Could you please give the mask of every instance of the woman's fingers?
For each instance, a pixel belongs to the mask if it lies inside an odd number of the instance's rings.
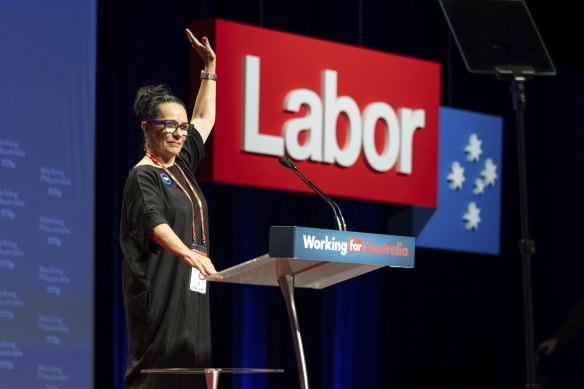
[[[189,41],[194,48],[200,47],[204,47],[192,33],[189,29],[186,29],[187,39],[188,37]]]

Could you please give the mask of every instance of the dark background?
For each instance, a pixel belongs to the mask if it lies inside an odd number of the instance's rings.
[[[469,388],[516,388],[525,386],[525,353],[521,254],[516,246],[520,238],[516,125],[509,84],[490,75],[468,73],[437,0],[339,1],[208,1],[102,0],[98,2],[98,46],[96,180],[96,299],[95,388],[121,388],[125,366],[125,327],[120,278],[121,257],[118,242],[120,200],[127,172],[141,156],[141,132],[131,111],[135,90],[147,81],[168,82],[177,95],[188,101],[189,47],[183,31],[192,19],[218,18],[440,62],[443,68],[441,105],[504,116],[501,251],[499,257],[418,248],[414,269],[383,269],[322,291],[297,290],[297,303],[311,386],[317,388]],[[576,50],[583,35],[575,4],[525,1],[557,69],[557,76],[538,77],[528,81],[525,120],[530,236],[537,244],[532,260],[535,344],[550,336],[584,290],[584,264],[578,248],[583,213],[581,176],[584,158],[581,118],[584,63]],[[266,378],[272,387],[298,388],[295,360],[284,303],[278,289],[221,285],[212,289],[212,319],[215,366],[285,368],[285,377]],[[206,183],[202,186],[210,206],[212,257],[219,270],[266,253],[269,225],[296,225],[335,229],[329,207],[316,196]],[[337,198],[350,230],[392,234],[389,221],[402,209],[390,205]],[[364,82],[374,82],[375,76],[363,69]],[[229,387],[230,377],[221,378],[220,387]],[[254,328],[243,331],[244,324]]]

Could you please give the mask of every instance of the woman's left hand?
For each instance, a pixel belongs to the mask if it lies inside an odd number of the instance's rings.
[[[203,37],[201,42],[195,37],[189,29],[186,29],[186,33],[190,43],[200,57],[201,57],[205,64],[206,71],[211,73],[215,73],[215,66],[216,56],[214,50],[213,50],[207,37]]]

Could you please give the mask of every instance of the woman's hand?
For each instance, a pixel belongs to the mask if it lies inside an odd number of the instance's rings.
[[[195,102],[190,122],[194,125],[205,143],[209,136],[215,123],[216,111],[216,76],[212,79],[202,79],[200,85]],[[189,29],[186,29],[186,33],[191,45],[205,63],[205,68],[202,72],[216,75],[216,55],[209,42],[208,37],[203,37],[200,42],[192,33]]]
[[[543,342],[538,346],[538,352],[543,352],[545,356],[546,355],[551,355],[552,352],[557,348],[558,344],[558,339],[554,337]]]
[[[187,262],[190,266],[198,269],[204,277],[217,273],[216,272],[215,268],[209,257],[204,256],[199,254],[195,251],[191,249],[191,253],[184,258],[185,262]]]
[[[180,258],[190,266],[198,269],[204,277],[216,273],[216,271],[213,264],[209,258],[203,255],[198,254],[196,251],[192,250],[185,245],[168,224],[164,223],[154,227],[151,234],[151,238],[162,247],[174,255]]]
[[[190,43],[200,57],[201,57],[205,64],[205,71],[211,73],[215,73],[215,68],[216,56],[214,51],[211,47],[210,43],[207,37],[202,37],[202,43],[195,37],[189,29],[186,29],[186,33]]]

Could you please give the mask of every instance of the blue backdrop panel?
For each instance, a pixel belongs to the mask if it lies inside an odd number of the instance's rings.
[[[501,185],[502,179],[502,134],[503,122],[501,117],[456,109],[442,107],[440,111],[440,131],[438,207],[419,233],[415,244],[419,247],[453,250],[474,253],[499,255],[500,249]],[[420,224],[424,222],[415,219],[414,223]]]
[[[93,387],[93,294],[94,144],[96,5],[94,0],[66,1],[0,1],[2,20],[0,24],[0,84],[3,92],[0,97],[0,385],[7,388],[27,388],[76,389]]]

